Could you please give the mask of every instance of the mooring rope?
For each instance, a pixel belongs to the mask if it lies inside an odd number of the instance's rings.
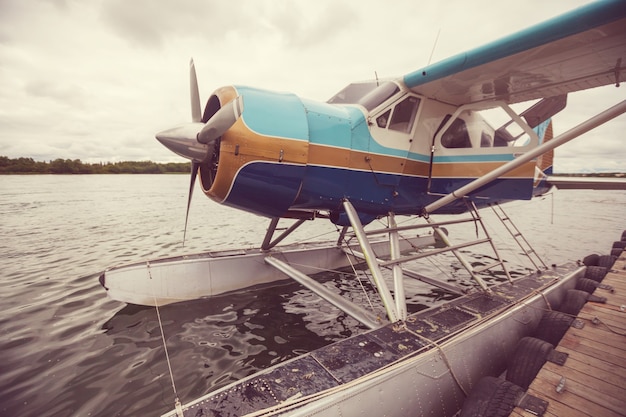
[[[586,320],[590,321],[593,325],[598,325],[602,324],[603,325],[611,332],[618,335],[625,336],[626,336],[626,332],[621,332],[615,329],[611,326],[599,318],[599,317],[595,316],[591,319],[584,317],[578,316],[578,318],[582,320]]]
[[[175,405],[176,413],[178,417],[184,417],[181,403],[178,396],[176,388],[172,369],[163,329],[162,322],[160,314],[159,307],[156,297],[153,290],[153,298],[155,306],[160,332],[162,342],[164,349],[167,364],[172,387],[175,397]],[[150,265],[149,261],[146,262],[150,281],[152,279]]]
[[[364,295],[369,305],[372,312],[376,312],[375,311],[373,304],[358,274],[350,256],[347,252],[345,254],[346,258],[350,264],[354,275],[359,284]],[[356,258],[352,249],[348,244],[347,240],[344,240],[346,244],[346,248],[350,251],[351,255]]]
[[[545,304],[546,302],[547,311],[552,311],[553,309],[545,293],[536,289],[535,289],[530,293],[532,294],[541,295],[544,300]]]

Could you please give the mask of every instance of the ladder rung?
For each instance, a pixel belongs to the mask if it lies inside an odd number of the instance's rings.
[[[472,271],[475,273],[480,273],[490,269],[497,266],[503,265],[503,262],[501,261],[497,261],[493,263],[488,265],[483,266],[479,268],[476,268]]]

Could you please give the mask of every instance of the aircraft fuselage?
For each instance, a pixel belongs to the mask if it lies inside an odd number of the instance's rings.
[[[382,85],[351,85],[328,102],[319,102],[300,98],[291,93],[279,93],[248,87],[225,87],[217,90],[212,98],[213,108],[205,110],[205,116],[210,118],[217,97],[221,106],[240,96],[243,102],[243,113],[215,145],[217,150],[213,166],[206,161],[199,166],[204,192],[217,202],[269,217],[286,217],[289,213],[320,210],[330,212],[333,221],[343,224],[341,204],[343,199],[350,199],[365,223],[390,211],[399,214],[416,214],[428,203],[513,159],[516,154],[536,145],[532,137],[522,146],[514,146],[506,141],[474,110],[460,111],[455,107],[421,97],[389,82]],[[475,193],[478,203],[532,198],[535,163],[531,162]],[[450,205],[439,212],[452,213],[465,211],[465,204]],[[371,90],[360,98],[350,97],[352,89]]]

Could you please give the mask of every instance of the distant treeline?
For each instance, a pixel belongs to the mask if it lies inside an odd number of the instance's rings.
[[[156,174],[179,173],[190,173],[190,163],[157,163],[149,161],[129,161],[110,163],[84,163],[78,159],[73,160],[67,159],[58,159],[48,162],[42,162],[23,157],[12,159],[5,156],[0,156],[0,174]]]

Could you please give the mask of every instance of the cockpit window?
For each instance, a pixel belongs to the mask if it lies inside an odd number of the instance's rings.
[[[402,132],[410,132],[416,115],[417,107],[420,101],[417,97],[410,96],[395,106],[389,128],[390,129]]]
[[[376,122],[378,127],[382,128],[386,128],[388,123],[391,112],[391,108],[384,113],[376,118]]]
[[[444,147],[449,148],[471,148],[472,146],[470,138],[466,124],[464,120],[460,118],[456,118],[452,123],[449,128],[445,131],[441,137],[441,143]]]
[[[492,147],[493,145],[493,137],[488,133],[484,131],[481,134],[481,147]]]

